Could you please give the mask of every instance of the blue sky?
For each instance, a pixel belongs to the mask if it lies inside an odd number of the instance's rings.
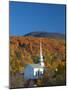
[[[65,31],[65,5],[48,4],[43,4],[33,3],[17,2],[12,2],[11,0],[10,5],[10,15],[9,13],[10,17],[10,35],[17,35],[21,36],[19,35],[24,35],[30,32],[39,31],[48,32],[52,32],[63,33],[64,35]]]

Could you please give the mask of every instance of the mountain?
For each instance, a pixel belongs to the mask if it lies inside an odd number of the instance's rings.
[[[65,39],[65,35],[64,34],[56,33],[43,32],[31,32],[23,36],[27,36],[38,37],[45,37],[52,38],[56,38]]]

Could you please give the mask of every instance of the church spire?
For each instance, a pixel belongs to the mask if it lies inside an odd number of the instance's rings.
[[[42,43],[40,41],[40,61],[43,61],[42,49]]]
[[[40,41],[40,64],[43,68],[44,67],[44,63],[42,51],[42,43]]]

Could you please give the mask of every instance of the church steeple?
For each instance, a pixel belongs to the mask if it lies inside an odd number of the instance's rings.
[[[42,43],[40,41],[40,64],[43,68],[44,66],[44,62],[42,52]]]

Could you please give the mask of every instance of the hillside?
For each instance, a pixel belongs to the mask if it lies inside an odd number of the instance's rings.
[[[31,32],[25,35],[26,36],[39,37],[53,38],[64,39],[65,37],[65,35],[60,33],[54,33],[44,32],[40,31],[42,32]]]
[[[64,39],[48,38],[41,37],[39,38],[40,37],[24,36],[11,36],[10,39],[10,69],[11,77],[15,77],[16,78],[14,82],[14,79],[11,79],[13,80],[9,82],[11,82],[13,87],[14,87],[15,84],[17,88],[18,84],[19,85],[21,79],[19,80],[18,81],[19,77],[18,78],[17,80],[16,74],[19,73],[23,73],[24,69],[24,68],[27,64],[34,63],[38,63],[39,61],[38,62],[39,58],[39,45],[41,41],[42,45],[42,46],[45,66],[47,69],[47,71],[45,75],[44,79],[43,79],[39,81],[37,81],[37,86],[41,86],[42,85],[46,86],[51,85],[64,85],[65,83],[65,65],[66,67],[65,63],[66,65],[65,54],[65,43]],[[57,72],[55,71],[57,67],[58,71]],[[48,80],[48,82],[45,81]]]

